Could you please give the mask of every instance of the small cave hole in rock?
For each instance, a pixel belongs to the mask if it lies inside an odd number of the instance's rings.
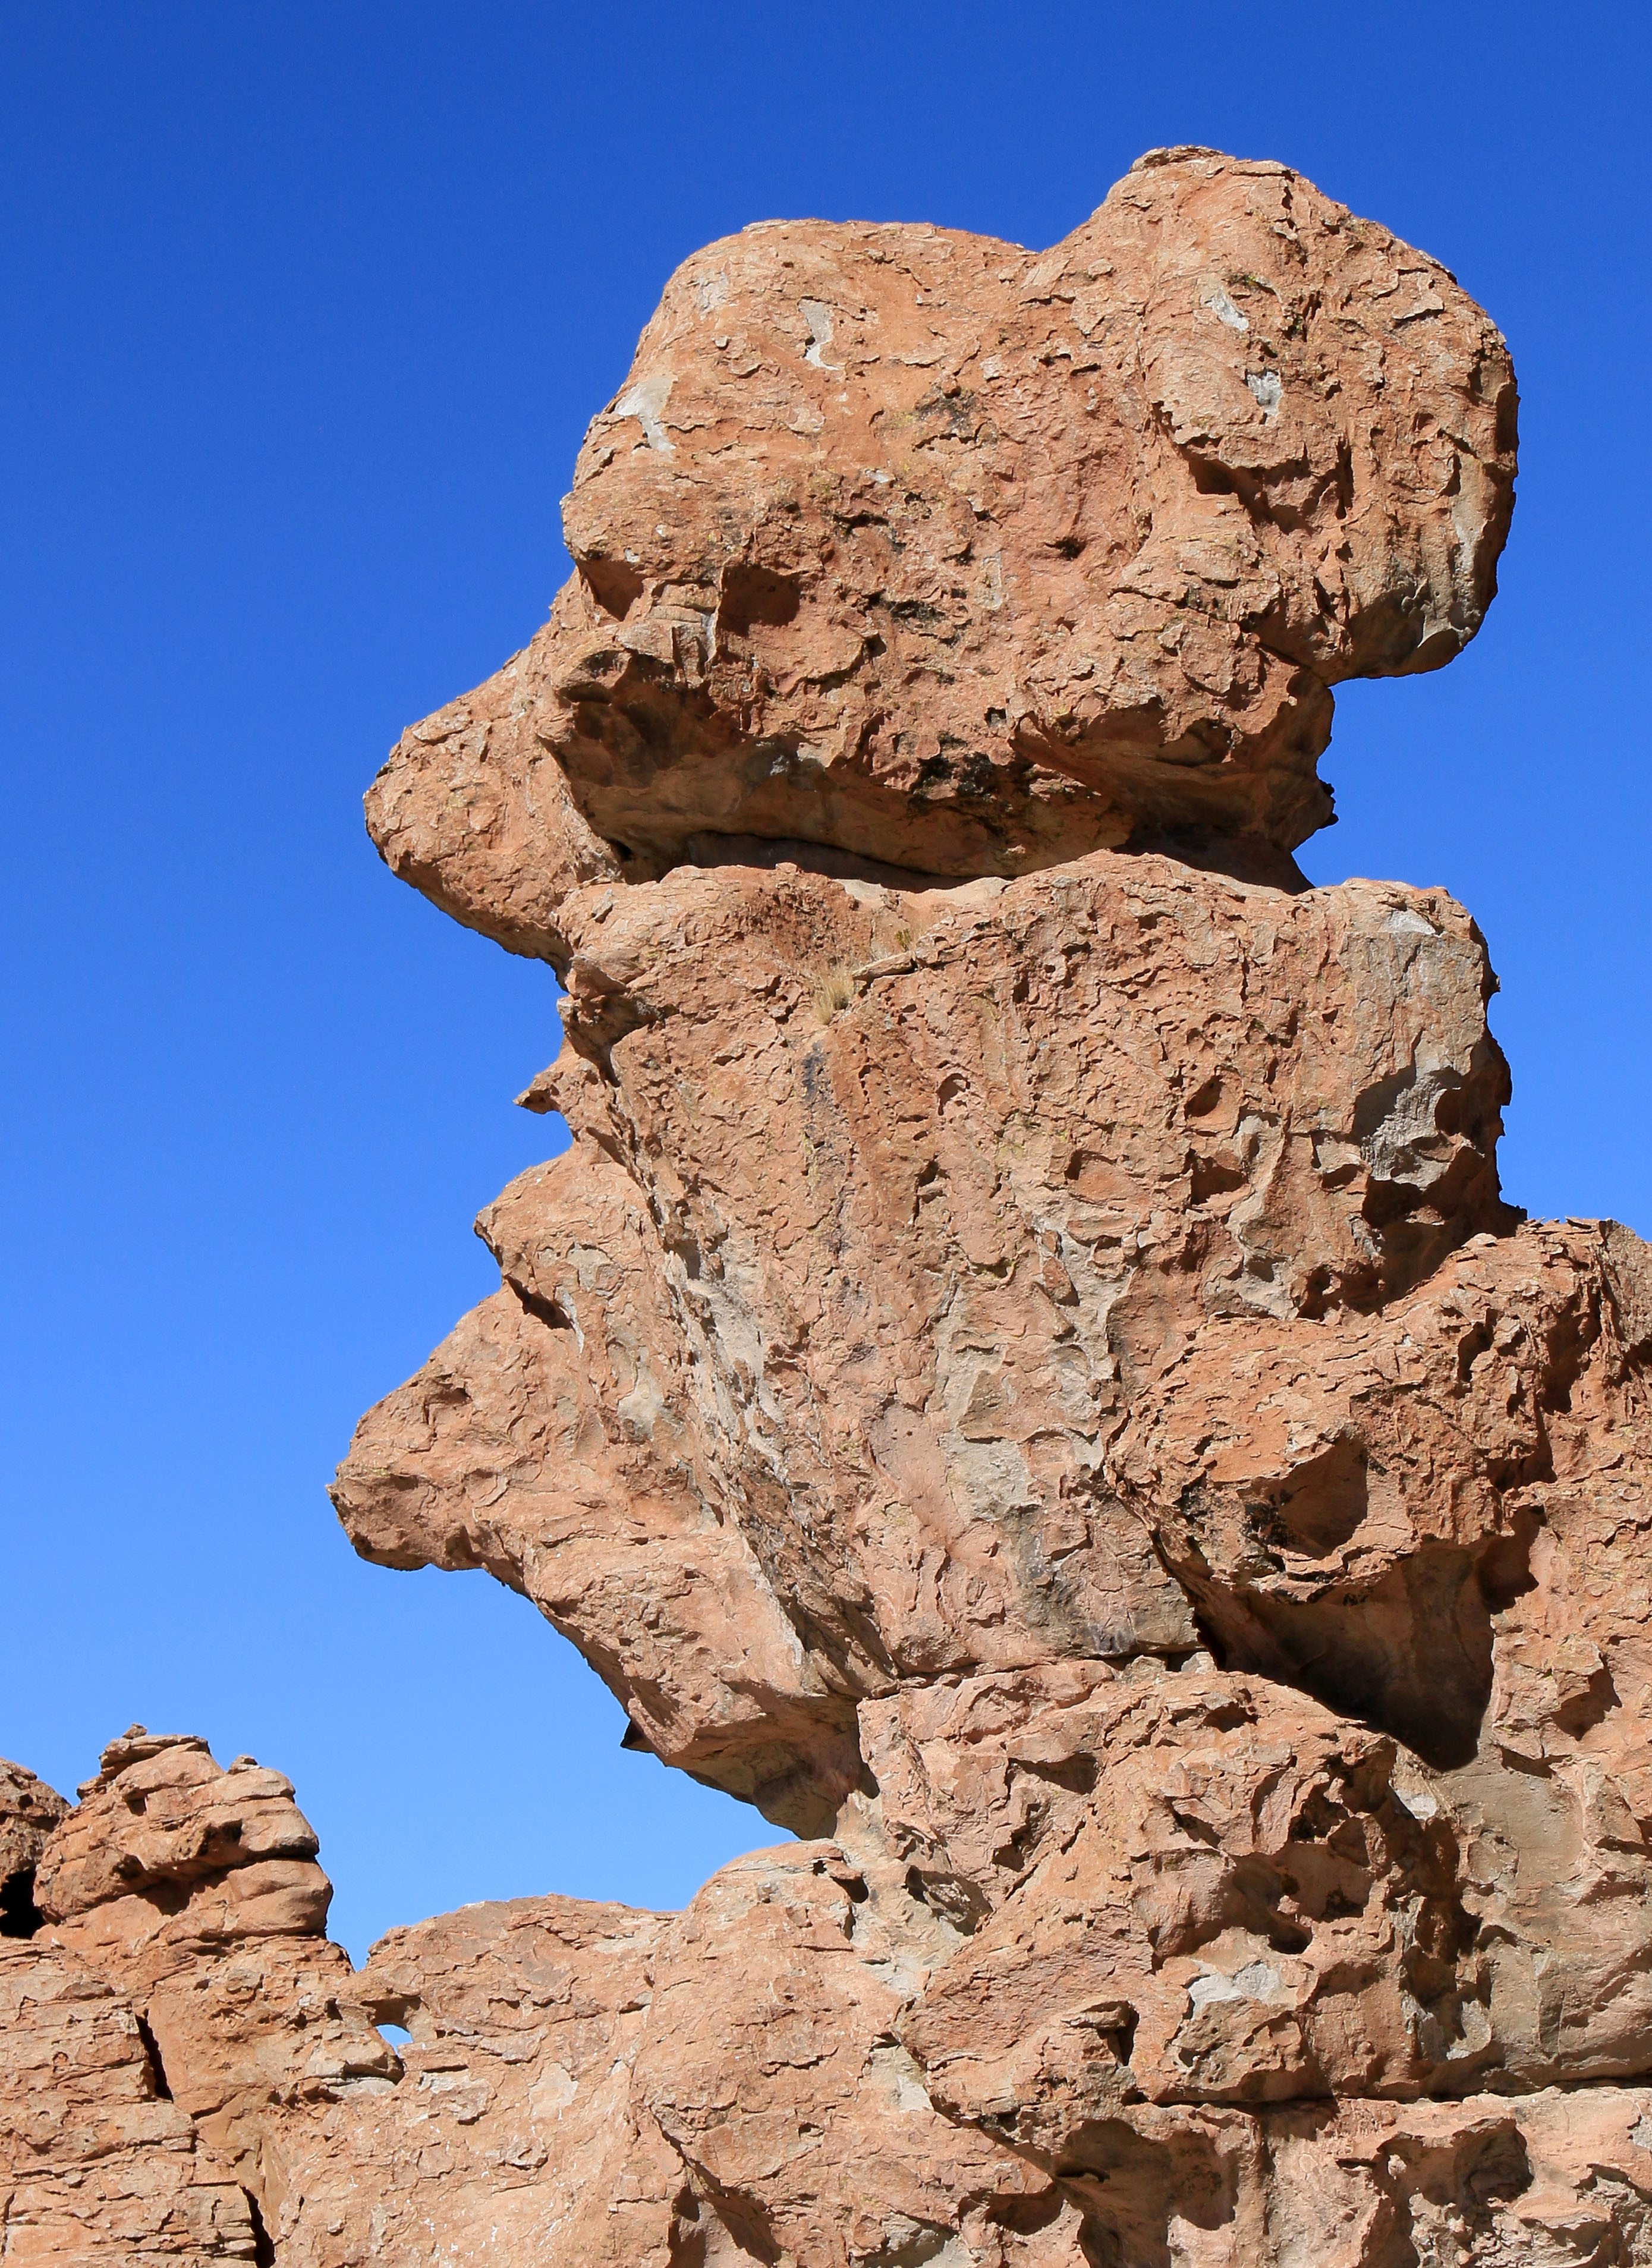
[[[1368,1458],[1364,1445],[1353,1438],[1336,1441],[1320,1455],[1295,1468],[1270,1495],[1272,1521],[1293,1549],[1316,1557],[1328,1556],[1351,1539],[1367,1516],[1369,1500]]]
[[[626,561],[590,556],[578,563],[579,575],[600,607],[613,618],[623,622],[645,588],[643,576]]]
[[[1223,1668],[1258,1675],[1305,1691],[1333,1711],[1397,1738],[1434,1770],[1457,1770],[1475,1756],[1493,1679],[1493,1615],[1530,1587],[1530,1532],[1497,1539],[1479,1557],[1462,1547],[1432,1543],[1387,1570],[1377,1580],[1329,1587],[1315,1599],[1294,1598],[1244,1586],[1230,1590],[1205,1578],[1191,1581],[1198,1621]]]
[[[1191,1193],[1193,1204],[1207,1204],[1213,1197],[1234,1193],[1245,1187],[1248,1178],[1244,1167],[1235,1158],[1217,1156],[1194,1156],[1191,1165]]]
[[[725,575],[717,618],[718,632],[742,638],[748,637],[754,624],[782,629],[796,620],[800,604],[800,586],[794,578],[764,568],[747,564],[731,566]]]
[[[43,1918],[33,1899],[34,1871],[32,1867],[19,1870],[0,1881],[0,1938],[31,1939],[42,1925]]]

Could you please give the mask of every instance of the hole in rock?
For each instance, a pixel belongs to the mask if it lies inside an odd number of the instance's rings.
[[[42,1925],[43,1918],[33,1900],[34,1870],[31,1867],[18,1870],[0,1882],[0,1938],[29,1939]]]
[[[1044,1760],[1030,1758],[1022,1760],[1021,1766],[1022,1771],[1035,1778],[1043,1779],[1076,1794],[1087,1796],[1094,1793],[1099,1774],[1098,1762],[1094,1755],[1080,1751],[1062,1758]]]
[[[644,590],[644,578],[625,561],[590,556],[576,563],[582,579],[600,607],[615,619],[623,621]]]
[[[1518,396],[1515,386],[1511,383],[1500,387],[1496,405],[1495,446],[1500,452],[1511,453],[1517,448],[1518,431]]]
[[[793,622],[799,611],[800,592],[796,579],[750,563],[730,566],[725,576],[717,619],[719,631],[742,638],[748,637],[754,624],[779,628]]]
[[[732,865],[771,870],[782,864],[794,865],[804,872],[845,880],[863,880],[900,889],[954,889],[968,887],[957,878],[896,863],[826,842],[816,842],[800,836],[737,833],[697,828],[682,834],[663,854],[666,867],[682,862],[714,869]]]
[[[1120,2066],[1128,2066],[1132,2061],[1134,2042],[1139,2027],[1139,2015],[1134,2007],[1125,2005],[1118,2010],[1116,2022],[1098,2027],[1099,2036]]]
[[[506,1280],[525,1312],[551,1330],[565,1331],[573,1329],[572,1319],[557,1301],[526,1288],[507,1277]]]
[[[157,2041],[147,2020],[141,2013],[136,2015],[137,2031],[148,2064],[155,2094],[158,2099],[170,2101],[173,2095]]]
[[[1054,2169],[1066,2191],[1086,2215],[1082,2257],[1111,2268],[1169,2268],[1190,2257],[1189,2234],[1232,2231],[1235,2201],[1229,2165],[1211,2135],[1193,2130],[1165,2140],[1140,2134],[1121,2119],[1096,2118],[1076,2124]],[[1228,2250],[1225,2243],[1198,2250],[1207,2257]]]
[[[398,2051],[411,2042],[411,2035],[407,2028],[398,2023],[381,2021],[376,2027],[381,2036]]]
[[[1191,1197],[1194,1204],[1206,1204],[1213,1197],[1232,1193],[1246,1186],[1247,1175],[1243,1167],[1235,1160],[1221,1156],[1202,1157],[1195,1155],[1191,1163]]]
[[[1250,1588],[1224,1589],[1206,1576],[1184,1577],[1215,1653],[1225,1668],[1260,1675],[1305,1691],[1333,1711],[1398,1739],[1435,1770],[1457,1770],[1474,1756],[1493,1678],[1493,1615],[1530,1587],[1530,1528],[1518,1535],[1501,1538],[1479,1554],[1444,1544],[1428,1545],[1366,1587],[1332,1587],[1311,1599]]]
[[[1267,1509],[1272,1524],[1294,1549],[1310,1557],[1326,1557],[1349,1540],[1366,1518],[1369,1499],[1368,1461],[1364,1444],[1352,1438],[1337,1441],[1317,1457],[1294,1469],[1271,1495]]]

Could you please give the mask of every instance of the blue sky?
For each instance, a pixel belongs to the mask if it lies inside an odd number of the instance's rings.
[[[0,1748],[67,1787],[134,1718],[282,1766],[319,1830],[345,1942],[466,1899],[544,1889],[675,1904],[726,1854],[773,1838],[756,1815],[619,1749],[619,1710],[532,1610],[480,1576],[392,1575],[354,1560],[321,1491],[360,1410],[408,1373],[495,1278],[469,1219],[548,1140],[509,1101],[555,1047],[552,979],[446,922],[384,872],[362,834],[358,796],[400,726],[477,681],[533,632],[565,571],[557,509],[586,420],[613,392],[667,272],[691,248],[758,217],[924,218],[1043,245],[1066,232],[1143,148],[1188,141],[1280,158],[1447,262],[1509,335],[1522,386],[1522,481],[1501,595],[1478,643],[1442,675],[1345,690],[1329,756],[1342,822],[1303,854],[1316,880],[1368,873],[1449,886],[1480,918],[1505,986],[1494,1022],[1516,1070],[1505,1185],[1535,1212],[1611,1213],[1650,1233],[1647,786],[1648,46],[1640,8],[1342,5],[660,7],[4,4],[0,6],[0,676],[6,725],[0,1484],[7,1590]]]

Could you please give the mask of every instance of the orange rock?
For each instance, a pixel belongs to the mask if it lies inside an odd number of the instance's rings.
[[[671,282],[623,393],[591,429],[565,515],[578,571],[535,644],[477,694],[406,735],[368,798],[385,856],[450,912],[564,973],[566,1046],[521,1100],[567,1117],[573,1143],[482,1214],[502,1286],[359,1425],[334,1498],[357,1549],[389,1566],[483,1567],[535,1600],[619,1695],[640,1744],[806,1838],[721,1868],[680,1916],[529,1898],[393,1931],[358,1974],[328,1940],[316,1843],[280,1775],[133,1728],[69,1814],[25,1774],[0,1775],[0,2217],[7,2258],[251,2257],[291,2268],[504,2258],[645,2268],[1400,2268],[1411,2263],[1652,2263],[1652,1252],[1613,1223],[1522,1224],[1496,1180],[1507,1071],[1485,1020],[1493,980],[1472,920],[1441,892],[1366,881],[1309,891],[1287,853],[1330,809],[1314,772],[1339,679],[1437,665],[1478,627],[1510,511],[1514,387],[1502,342],[1444,273],[1280,169],[1183,151],[1147,158],[1051,254],[926,230],[771,225],[696,255]]]
[[[395,1565],[486,1565],[537,1600],[621,1695],[639,1740],[806,1834],[825,1832],[859,1775],[852,1704],[937,1674],[1193,1648],[1198,1596],[1164,1557],[1170,1533],[1133,1501],[1133,1445],[1200,1333],[1223,1330],[1240,1349],[1304,1342],[1329,1361],[1340,1315],[1361,1345],[1372,1305],[1412,1284],[1468,1234],[1506,1226],[1493,1157],[1507,1074],[1484,1024],[1489,972],[1473,925],[1443,895],[1365,884],[1296,896],[1144,857],[1101,854],[1048,874],[918,895],[788,872],[694,873],[570,902],[569,1040],[576,1049],[531,1096],[568,1113],[573,1150],[517,1182],[477,1224],[500,1258],[506,1285],[360,1428],[335,1495],[358,1549]]]
[[[256,2261],[259,2254],[254,2206],[243,2188],[218,2176],[186,2111],[158,2093],[155,2073],[133,2007],[89,1966],[58,1948],[0,1937],[0,2222],[5,2259],[26,2268],[78,2268],[85,2263]]]
[[[40,1921],[33,1896],[35,1869],[50,1830],[65,1815],[69,1808],[63,1799],[25,1768],[0,1757],[0,1937],[29,1936]]]
[[[764,223],[697,253],[672,276],[622,390],[590,427],[563,515],[577,571],[537,637],[485,686],[405,733],[367,799],[370,830],[388,863],[453,912],[519,951],[564,958],[564,901],[593,880],[647,880],[681,864],[865,861],[933,876],[1013,875],[1166,830],[1247,838],[1251,864],[1276,871],[1331,811],[1314,767],[1329,738],[1335,682],[1434,667],[1457,652],[1482,620],[1512,506],[1516,394],[1504,342],[1445,270],[1279,166],[1176,150],[1144,158],[1085,224],[1048,253],[926,227]]]

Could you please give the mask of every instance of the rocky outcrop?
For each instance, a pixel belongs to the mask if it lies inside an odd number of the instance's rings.
[[[1273,1350],[1302,1333],[1309,1364],[1382,1331],[1369,1317],[1468,1239],[1507,1226],[1492,1160],[1507,1074],[1484,1024],[1489,972],[1472,924],[1442,896],[1372,885],[1294,897],[1199,873],[1163,858],[1100,856],[1045,875],[916,895],[787,871],[696,874],[571,901],[567,1057],[527,1098],[567,1115],[574,1147],[513,1186],[477,1225],[501,1260],[506,1287],[361,1428],[335,1494],[358,1548],[397,1565],[487,1565],[537,1600],[622,1695],[639,1740],[806,1833],[826,1828],[859,1775],[853,1709],[906,1681],[1068,1659],[1177,1658],[1200,1644],[1181,1481],[1158,1502],[1141,1462],[1151,1427],[1185,1402],[1189,1343],[1221,1328]],[[1322,1442],[1276,1441],[1255,1483],[1289,1493],[1316,1456],[1359,1454],[1354,1380],[1328,1379]],[[1481,1536],[1449,1540],[1460,1563],[1494,1546],[1494,1512]]]
[[[69,1809],[63,1798],[25,1768],[0,1758],[0,1937],[27,1937],[38,1926],[40,1917],[33,1897],[35,1871],[49,1833]]]
[[[1613,1223],[1526,1224],[1501,1197],[1495,1159],[1508,1074],[1486,1022],[1494,982],[1475,924],[1443,892],[1363,881],[1309,891],[1288,853],[1330,810],[1316,774],[1335,682],[1449,659],[1484,614],[1512,499],[1514,381],[1499,337],[1442,271],[1275,166],[1156,152],[1050,254],[924,230],[774,225],[712,247],[681,269],[582,455],[564,519],[578,571],[537,640],[477,694],[404,735],[367,802],[386,858],[447,909],[564,976],[564,1047],[520,1100],[567,1119],[572,1144],[483,1213],[501,1287],[359,1425],[334,1496],[356,1548],[387,1566],[483,1567],[535,1602],[622,1698],[637,1746],[746,1800],[800,1838],[724,1867],[678,1916],[535,1898],[394,1931],[358,1973],[328,1941],[316,1845],[280,1775],[133,1728],[69,1813],[24,1775],[0,1783],[19,1939],[0,1948],[0,2192],[8,2257],[73,2258],[75,2227],[143,2257],[253,2257],[293,2268],[490,2257],[671,2268],[1402,2268],[1652,2262],[1652,1252]]]
[[[1449,1832],[1432,1822],[1413,1760],[1274,1689],[1191,1665],[1176,1675],[992,1679],[916,1694],[874,1749],[883,1821],[859,1806],[842,1839],[756,1853],[722,1870],[680,1917],[547,1897],[475,1908],[390,1933],[360,1972],[239,1874],[313,1859],[232,1856],[236,1820],[264,1850],[304,1841],[279,1776],[212,1766],[197,1741],[118,1742],[92,1800],[56,1832],[69,1920],[0,1946],[0,2226],[17,2260],[253,2260],[332,2268],[381,2260],[512,2258],[657,2268],[692,2262],[1091,2268],[1095,2261],[1365,2263],[1643,2259],[1652,2188],[1652,2088],[1607,2084],[1413,2099],[1348,2061],[1356,2040],[1396,2036],[1398,2002],[1431,1999],[1425,2052],[1438,2052],[1461,1918]],[[933,1848],[943,1810],[990,1839],[1014,1949],[992,1919],[966,1933],[911,1891],[888,1848]],[[103,1913],[129,1896],[168,1915],[158,1928]],[[1343,2087],[1299,2091],[1303,2045]],[[1105,1800],[1084,1793],[1085,1759],[1101,1761]],[[944,1795],[927,1775],[944,1759],[964,1765]],[[1237,1960],[1247,1929],[1269,1950]]]
[[[241,2187],[217,2175],[187,2112],[159,2091],[154,2067],[131,2003],[87,1965],[48,1943],[0,1937],[0,2241],[7,2261],[78,2268],[82,2263],[257,2261],[261,2256],[253,2205]]]
[[[1181,149],[1144,158],[1087,222],[1047,253],[927,227],[763,224],[697,253],[673,276],[621,391],[589,430],[563,515],[576,571],[537,637],[483,687],[405,733],[368,796],[369,827],[390,865],[463,921],[559,967],[572,947],[561,909],[582,884],[777,858],[885,878],[1017,875],[1130,841],[1241,837],[1214,855],[1273,874],[1331,810],[1314,765],[1328,742],[1336,682],[1438,666],[1472,637],[1490,600],[1512,502],[1516,396],[1505,343],[1442,267],[1328,200],[1288,168]]]

